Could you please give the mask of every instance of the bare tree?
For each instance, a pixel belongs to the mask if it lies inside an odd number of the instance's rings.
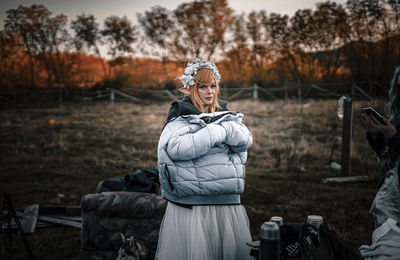
[[[16,9],[7,10],[7,17],[5,20],[5,32],[15,33],[20,36],[24,44],[26,49],[26,53],[29,57],[30,67],[31,83],[31,87],[36,86],[35,74],[34,57],[39,50],[37,43],[38,32],[36,28],[40,28],[41,24],[42,24],[41,19],[42,16],[49,16],[49,11],[42,5],[33,5],[29,8],[21,5]]]
[[[312,11],[309,9],[303,9],[297,11],[289,20],[289,24],[285,32],[284,38],[286,42],[282,45],[285,47],[282,51],[283,56],[280,58],[287,61],[286,65],[288,68],[292,78],[298,82],[303,82],[307,77],[304,72],[307,71],[308,76],[313,73],[310,69],[305,67],[308,58],[304,53],[307,47],[311,46],[312,38],[312,30],[310,26],[312,22]],[[312,51],[309,48],[308,51]]]
[[[63,84],[63,69],[60,57],[60,53],[64,47],[64,51],[68,46],[69,35],[65,27],[67,22],[67,18],[65,15],[61,14],[51,18],[51,13],[44,5],[33,5],[30,7],[25,7],[21,5],[16,9],[11,9],[7,11],[7,17],[5,21],[5,31],[15,33],[21,37],[26,49],[26,54],[30,57],[31,82],[31,86],[35,86],[35,64],[34,60],[38,59],[42,61],[48,73],[47,77],[48,85],[53,86],[53,76],[56,84]]]
[[[288,66],[290,57],[292,57],[291,46],[291,38],[289,19],[288,15],[283,15],[275,13],[271,13],[267,18],[263,20],[263,24],[266,35],[265,37],[267,40],[271,54],[274,64],[268,72],[271,77],[274,73],[276,76],[279,82],[286,81],[289,75],[293,74],[293,69],[291,69],[291,66]]]
[[[301,82],[306,81],[314,81],[320,79],[328,81],[332,79],[343,62],[343,49],[341,48],[344,44],[343,33],[346,29],[347,19],[347,14],[345,10],[342,6],[328,1],[323,3],[318,3],[315,11],[308,9],[298,10],[290,20],[290,24],[284,31],[278,39],[285,42],[282,46],[286,49],[284,52],[288,60],[294,79]],[[273,24],[273,22],[268,24],[270,29]],[[268,31],[273,32],[271,29]]]
[[[233,10],[228,7],[228,2],[225,0],[213,0],[208,3],[210,20],[211,20],[210,32],[208,40],[208,46],[207,48],[209,52],[207,59],[211,59],[211,56],[214,55],[218,46],[223,50],[226,44],[225,40],[225,36],[226,32],[232,23]]]
[[[157,47],[161,48],[163,52],[160,56],[167,56],[168,47],[171,43],[171,35],[174,31],[176,25],[176,21],[174,20],[173,13],[167,9],[163,7],[159,6],[153,6],[150,11],[146,11],[144,14],[138,14],[138,20],[145,34]]]
[[[249,74],[245,72],[248,65],[248,60],[251,55],[247,45],[247,36],[246,24],[244,14],[233,16],[232,21],[230,28],[231,38],[228,50],[224,52],[225,61],[222,63],[229,73],[229,78],[235,81],[244,82]]]
[[[349,31],[348,20],[348,15],[343,6],[334,2],[326,2],[318,3],[316,9],[312,14],[313,19],[309,26],[312,39],[310,43],[314,48],[307,46],[309,49],[313,49],[314,53],[313,57],[316,61],[323,80],[328,81],[332,80],[339,68],[343,65],[344,55],[343,46],[345,45],[346,41],[343,34]]]
[[[370,69],[368,75],[371,78],[375,78],[390,77],[391,71],[398,61],[393,58],[398,44],[393,41],[393,36],[400,34],[399,26],[400,4],[399,0],[390,0],[386,1],[380,0],[363,0],[361,1],[349,0],[346,5],[351,14],[351,21],[352,34],[359,48],[363,48],[368,57],[364,58],[361,53],[359,53],[360,64],[365,66],[360,66],[361,71],[354,67],[354,73],[359,78],[364,77],[363,72],[367,71],[366,64]],[[358,54],[350,51],[348,55],[353,56]]]
[[[130,21],[126,16],[122,17],[114,16],[110,16],[105,19],[104,24],[104,29],[100,33],[104,36],[104,40],[108,45],[108,53],[112,58],[109,68],[109,76],[111,76],[111,68],[119,64],[123,63],[123,55],[127,53],[131,55],[134,51],[131,45],[137,40],[136,35],[136,27],[132,25]]]
[[[143,14],[138,14],[138,20],[140,25],[143,30],[145,35],[156,48],[152,48],[153,55],[161,57],[162,62],[164,71],[165,81],[169,80],[168,72],[166,67],[166,63],[173,47],[174,38],[176,38],[176,19],[174,19],[174,14],[166,8],[159,6],[153,6],[150,11],[147,11]]]
[[[253,81],[260,81],[257,83],[261,84],[261,81],[264,81],[263,77],[267,69],[266,67],[272,60],[271,54],[268,43],[268,40],[263,24],[267,18],[267,13],[263,10],[256,12],[254,11],[248,14],[246,25],[247,33],[249,40],[249,49],[251,50],[250,65],[255,72],[253,76]]]
[[[49,17],[46,24],[43,29],[43,31],[40,35],[39,40],[41,51],[40,57],[41,56],[45,63],[48,71],[52,71],[54,78],[55,83],[59,86],[63,86],[66,84],[65,75],[64,71],[65,67],[64,61],[61,56],[61,52],[68,52],[69,48],[70,36],[66,29],[67,21],[67,16],[61,14],[54,17]],[[49,83],[49,87],[53,85],[52,83]]]
[[[29,75],[27,79],[25,73],[23,73],[24,69],[24,63],[22,62],[24,55],[25,50],[24,45],[20,37],[10,32],[7,33],[0,31],[0,89],[11,88],[20,85],[25,81],[29,81]]]
[[[173,52],[179,60],[186,60],[191,57],[196,58],[194,57],[211,59],[218,46],[223,46],[225,33],[232,21],[231,19],[233,10],[229,8],[226,0],[213,0],[209,1],[196,1],[180,4],[174,11],[174,13],[178,22],[176,37],[174,40],[174,47]]]
[[[107,77],[107,72],[105,63],[100,52],[99,45],[102,37],[100,33],[99,25],[96,21],[95,15],[91,15],[81,14],[76,16],[76,19],[71,22],[71,28],[75,31],[74,42],[76,48],[79,52],[84,49],[89,52],[94,51],[95,55],[100,58],[102,65],[104,77]]]

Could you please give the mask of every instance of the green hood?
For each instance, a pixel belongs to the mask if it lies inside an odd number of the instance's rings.
[[[166,122],[168,122],[179,116],[184,115],[189,115],[193,114],[197,115],[203,113],[193,105],[189,97],[187,96],[183,96],[185,97],[181,100],[175,101],[171,104],[170,110],[169,110]],[[216,111],[216,112],[227,111],[227,102],[226,102],[222,100],[218,99],[219,106],[222,108]]]

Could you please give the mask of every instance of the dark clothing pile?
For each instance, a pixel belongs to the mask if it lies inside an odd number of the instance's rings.
[[[130,173],[124,177],[120,177],[110,178],[103,181],[102,185],[103,190],[112,191],[121,191],[136,192],[155,193],[157,194],[160,186],[159,182],[158,169],[152,168],[148,168],[143,170],[137,170],[134,172]]]

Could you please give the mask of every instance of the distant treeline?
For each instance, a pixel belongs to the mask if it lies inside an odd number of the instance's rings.
[[[314,9],[300,9],[292,16],[270,13],[266,10],[254,11],[248,14],[237,14],[228,5],[226,0],[188,1],[171,10],[158,6],[137,15],[139,23],[135,26],[127,17],[109,16],[100,24],[92,14],[78,14],[70,23],[64,14],[55,15],[43,5],[21,6],[7,11],[4,28],[0,33],[0,89],[52,87],[106,86],[119,87],[133,86],[167,88],[175,87],[174,78],[179,75],[185,62],[196,57],[217,61],[221,70],[223,83],[227,85],[254,84],[261,86],[281,86],[288,82],[303,83],[311,82],[316,83],[338,81],[385,81],[390,79],[395,67],[400,65],[400,2],[396,0],[349,0],[345,6],[329,1],[318,3]],[[109,58],[101,57],[101,45],[107,49]]]

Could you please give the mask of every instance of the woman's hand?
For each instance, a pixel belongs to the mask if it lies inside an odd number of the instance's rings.
[[[372,119],[371,117],[365,114],[362,114],[362,118],[365,126],[366,126],[367,130],[372,136],[375,140],[379,132],[379,131],[377,127],[373,124]]]
[[[396,128],[384,117],[382,117],[384,121],[385,124],[383,124],[375,118],[373,116],[369,116],[364,114],[362,116],[364,123],[366,126],[369,133],[375,138],[377,137],[378,133],[382,133],[388,141],[397,131]]]

